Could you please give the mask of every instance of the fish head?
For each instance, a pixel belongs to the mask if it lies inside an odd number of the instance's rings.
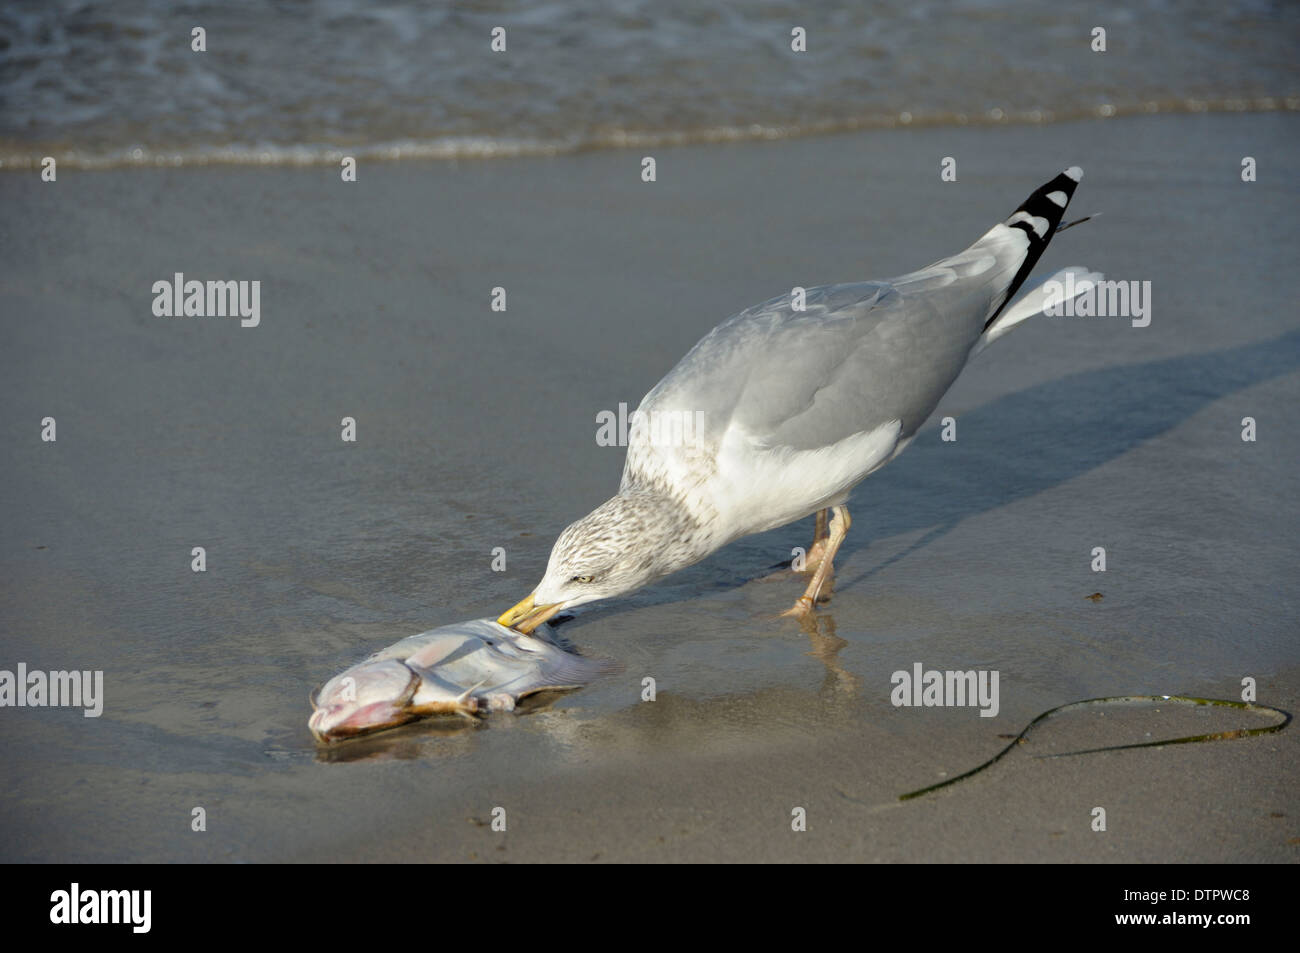
[[[400,661],[393,659],[364,662],[329,680],[322,688],[313,702],[315,709],[309,721],[309,729],[321,741],[333,740],[397,725],[416,717],[409,704],[420,682],[419,676]]]

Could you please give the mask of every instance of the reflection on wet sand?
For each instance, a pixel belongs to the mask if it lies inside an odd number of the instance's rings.
[[[826,675],[818,696],[831,703],[842,702],[856,696],[861,685],[859,676],[845,668],[838,659],[839,652],[850,643],[837,635],[834,617],[826,612],[815,613],[800,620],[801,629],[809,638],[811,646],[808,655],[818,659],[826,669]]]

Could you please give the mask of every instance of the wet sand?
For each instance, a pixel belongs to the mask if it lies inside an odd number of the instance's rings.
[[[1297,856],[1299,733],[1038,761],[1035,753],[1260,725],[1237,712],[1068,714],[981,776],[912,803],[895,797],[983,763],[1041,711],[1079,698],[1177,693],[1234,699],[1252,676],[1261,702],[1293,711],[1300,703],[1297,590],[1300,352],[1293,156],[1300,119],[1281,113],[1138,118],[1032,127],[926,129],[656,151],[658,182],[641,183],[639,151],[488,162],[363,164],[354,186],[329,167],[165,169],[1,176],[4,416],[0,417],[0,668],[104,670],[105,712],[0,708],[0,859],[10,861],[456,861],[471,860],[1292,861]],[[483,723],[427,722],[323,751],[307,733],[308,691],[368,652],[428,627],[501,613],[536,584],[557,531],[616,491],[624,452],[596,445],[596,413],[635,403],[705,331],[733,312],[792,287],[901,274],[964,247],[1059,169],[1076,162],[1087,171],[1071,211],[1104,215],[1056,238],[1037,274],[1075,263],[1152,285],[1152,324],[1134,329],[1126,318],[1035,318],[972,363],[908,452],[858,487],[833,602],[811,634],[780,618],[802,582],[771,567],[810,541],[812,520],[748,539],[629,599],[586,608],[560,630],[579,648],[622,660],[624,674]],[[153,316],[151,285],[179,271],[198,279],[261,279],[261,323]],[[1000,710],[892,707],[890,674],[917,664],[1000,672]],[[941,157],[957,158],[958,182],[939,183]],[[1258,159],[1259,182],[1239,181],[1243,155]],[[43,417],[57,418],[57,442],[39,441]],[[489,310],[493,287],[507,288],[508,311]],[[207,572],[190,571],[192,547],[206,547]],[[957,441],[939,440],[943,416],[957,418]],[[357,442],[340,441],[342,417],[357,419]],[[1106,547],[1107,572],[1090,571],[1093,547]],[[207,810],[207,831],[190,831],[193,807]],[[792,808],[806,808],[807,831],[791,831]],[[1090,829],[1095,806],[1107,809],[1107,832]],[[1239,439],[1245,416],[1257,420],[1258,440]],[[656,678],[657,700],[641,701],[644,677]],[[505,807],[507,831],[491,830],[493,808]],[[493,548],[505,548],[507,571],[492,572]]]

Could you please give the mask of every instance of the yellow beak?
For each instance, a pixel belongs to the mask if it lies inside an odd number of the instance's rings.
[[[535,593],[530,593],[527,597],[499,617],[496,621],[501,625],[513,628],[522,633],[529,634],[538,626],[552,617],[561,609],[563,603],[549,604],[538,606],[534,599]]]

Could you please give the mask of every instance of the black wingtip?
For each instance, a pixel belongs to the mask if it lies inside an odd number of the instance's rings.
[[[1045,247],[1062,219],[1070,201],[1083,175],[1082,168],[1072,166],[1032,193],[1004,223],[1009,227],[1017,227],[1023,229],[1029,237],[1031,246],[1038,245]]]
[[[1076,188],[1083,177],[1083,169],[1072,165],[1027,197],[1004,223],[1008,227],[1024,230],[1029,241],[1025,258],[1009,286],[1002,303],[984,325],[987,330],[1026,280],[1058,228]]]

